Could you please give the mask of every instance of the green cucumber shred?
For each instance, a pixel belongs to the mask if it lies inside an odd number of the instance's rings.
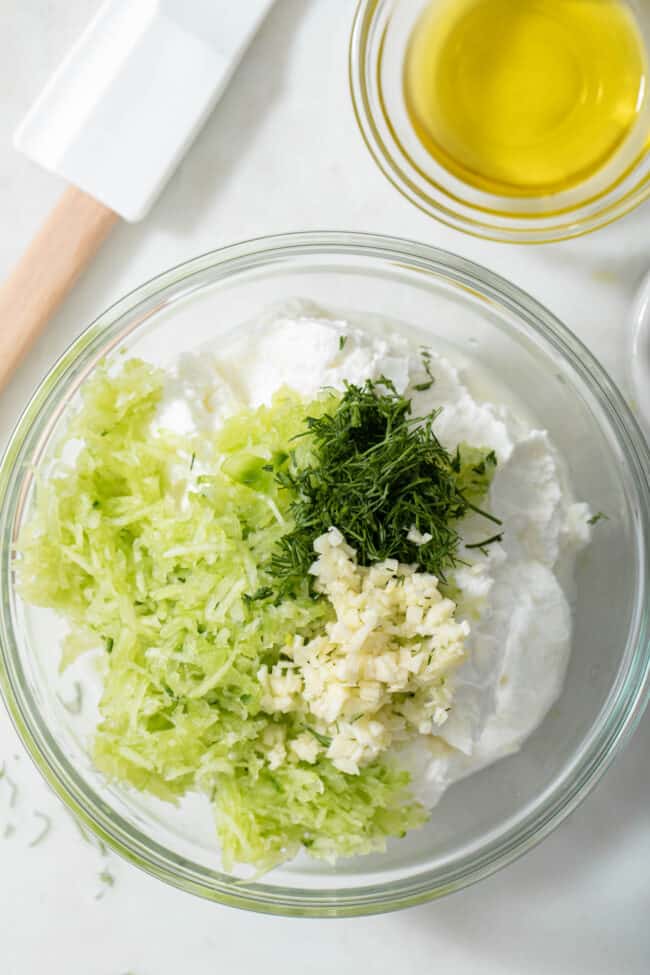
[[[385,761],[373,761],[353,777],[341,773],[322,752],[312,765],[291,756],[273,771],[268,764],[268,739],[281,734],[287,743],[305,731],[294,715],[268,715],[262,710],[258,669],[275,663],[296,633],[308,640],[321,631],[332,610],[326,599],[313,598],[307,578],[294,584],[290,595],[272,599],[276,580],[269,569],[279,541],[293,526],[291,494],[282,481],[290,465],[310,463],[309,439],[301,438],[305,416],[319,417],[334,409],[340,397],[329,392],[308,403],[289,390],[279,390],[270,406],[234,415],[213,438],[179,436],[156,427],[156,414],[164,392],[164,374],[141,360],[126,360],[117,371],[104,364],[83,388],[81,408],[70,424],[51,471],[38,482],[32,516],[21,536],[16,562],[21,594],[27,602],[57,611],[71,628],[63,650],[62,669],[88,650],[101,653],[104,685],[93,749],[94,762],[108,777],[172,802],[197,789],[211,799],[225,869],[244,862],[263,871],[293,856],[302,846],[315,857],[350,856],[383,849],[388,837],[397,837],[426,821],[427,813],[409,794],[409,775]]]

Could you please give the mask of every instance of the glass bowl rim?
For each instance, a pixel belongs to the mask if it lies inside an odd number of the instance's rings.
[[[426,196],[417,188],[378,130],[376,113],[373,109],[366,80],[366,40],[379,5],[385,0],[357,0],[350,33],[348,52],[348,82],[355,121],[364,143],[379,170],[407,201],[438,222],[473,237],[499,243],[536,245],[577,238],[608,226],[639,206],[650,197],[650,174],[645,175],[618,198],[611,195],[649,153],[646,147],[628,170],[592,198],[575,205],[567,211],[562,211],[518,216],[471,206],[471,211],[481,215],[475,218],[462,211],[462,200],[447,192]],[[539,223],[551,217],[568,217],[566,222],[557,222],[549,226]],[[592,213],[584,214],[583,209],[597,200],[599,205]],[[504,223],[489,222],[493,211]],[[370,73],[375,81],[379,70],[374,64]]]
[[[263,913],[315,917],[371,914],[404,908],[451,893],[490,875],[536,845],[586,797],[635,728],[646,705],[650,683],[650,644],[647,639],[648,620],[641,617],[649,602],[648,579],[650,572],[650,498],[643,488],[650,478],[650,453],[638,425],[609,376],[576,336],[535,299],[500,276],[455,254],[406,239],[350,232],[314,231],[261,237],[220,248],[180,264],[152,278],[109,307],[74,340],[40,384],[17,423],[0,464],[0,530],[6,552],[11,548],[13,522],[7,514],[25,478],[16,462],[37,422],[65,405],[60,396],[84,363],[92,365],[110,348],[124,318],[198,273],[220,271],[211,284],[227,278],[234,272],[278,265],[283,261],[316,256],[373,260],[378,274],[382,265],[400,263],[417,270],[441,274],[460,288],[471,289],[517,316],[519,328],[531,330],[549,351],[562,357],[595,395],[624,452],[640,507],[639,543],[641,552],[635,621],[631,627],[617,678],[590,734],[573,756],[570,765],[532,812],[523,815],[517,823],[445,869],[439,878],[432,872],[356,889],[304,890],[222,879],[210,872],[210,883],[188,862],[169,854],[152,840],[142,845],[131,830],[118,829],[110,810],[91,804],[57,757],[55,739],[45,740],[34,715],[29,713],[15,666],[16,648],[10,622],[11,575],[8,558],[3,558],[0,581],[0,688],[12,720],[39,771],[68,808],[119,854],[169,884],[221,903]]]

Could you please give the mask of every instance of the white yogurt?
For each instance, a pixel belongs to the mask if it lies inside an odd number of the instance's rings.
[[[442,408],[434,430],[442,442],[452,450],[461,441],[495,450],[499,462],[486,507],[504,521],[503,543],[491,545],[484,554],[475,549],[459,553],[473,565],[457,569],[456,582],[461,593],[457,614],[471,623],[466,660],[457,673],[454,705],[437,738],[419,738],[401,751],[397,759],[412,771],[414,791],[429,807],[435,804],[449,784],[517,750],[543,719],[561,692],[570,650],[571,615],[567,596],[576,552],[589,541],[588,506],[574,502],[559,458],[546,432],[533,428],[509,408],[475,400],[452,363],[432,352],[431,369],[436,381],[430,389],[418,392],[413,387],[426,379],[419,351],[401,335],[378,336],[310,305],[293,302],[250,327],[224,348],[206,348],[182,357],[169,381],[159,423],[182,432],[215,428],[240,407],[268,404],[278,388],[286,385],[309,397],[325,386],[342,388],[346,380],[355,384],[385,376],[412,399],[415,416]],[[490,534],[490,523],[475,514],[463,523],[462,536],[468,545]]]

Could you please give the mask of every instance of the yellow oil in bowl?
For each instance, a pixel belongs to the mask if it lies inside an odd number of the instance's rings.
[[[428,7],[416,26],[409,43],[404,66],[404,89],[408,113],[422,144],[439,163],[467,184],[501,196],[536,196],[560,192],[586,179],[603,167],[634,129],[646,95],[646,59],[643,39],[631,8],[621,0],[439,0]]]

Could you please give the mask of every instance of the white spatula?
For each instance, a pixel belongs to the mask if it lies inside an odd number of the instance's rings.
[[[273,0],[108,0],[62,63],[15,134],[15,147],[71,184],[0,290],[0,388],[98,249],[119,216],[131,222],[143,218],[213,108]]]

